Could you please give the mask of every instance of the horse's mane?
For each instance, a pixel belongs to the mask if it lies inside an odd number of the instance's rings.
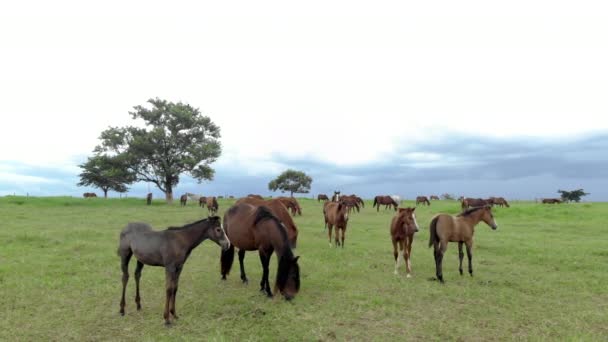
[[[476,207],[470,208],[457,215],[459,217],[469,216],[471,214],[481,209],[485,208],[485,206],[480,206],[482,207]]]
[[[201,220],[190,223],[183,226],[177,226],[179,227],[172,226],[167,228],[167,230],[179,230],[186,229],[204,222],[204,221],[213,220],[218,220],[220,219],[219,216],[212,216]]]

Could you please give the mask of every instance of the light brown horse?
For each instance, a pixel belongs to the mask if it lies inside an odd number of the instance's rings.
[[[379,211],[380,205],[385,205],[385,211],[389,206],[393,206],[396,212],[399,204],[390,196],[384,195],[377,195],[379,196],[375,196],[373,204],[374,207],[377,207],[377,212]]]
[[[456,216],[445,214],[438,214],[432,220],[430,226],[430,232],[429,247],[433,246],[436,266],[436,275],[438,280],[443,283],[442,264],[443,255],[447,249],[448,242],[458,242],[459,254],[459,270],[461,275],[463,274],[462,265],[463,255],[462,244],[466,244],[467,253],[469,264],[469,272],[471,276],[473,275],[472,260],[472,254],[474,227],[482,220],[494,230],[498,228],[492,212],[491,206],[484,206],[469,209]]]
[[[317,197],[318,202],[323,201],[328,201],[329,199],[327,195],[325,194],[319,194]]]
[[[188,197],[186,194],[184,194],[180,196],[180,206],[185,206],[187,205],[187,201]]]
[[[285,299],[290,300],[298,293],[300,287],[299,266],[297,262],[298,258],[294,256],[284,224],[265,206],[258,206],[247,203],[239,203],[231,207],[224,216],[224,226],[226,233],[232,244],[230,248],[221,254],[221,269],[222,279],[226,279],[226,275],[229,274],[234,258],[234,249],[253,251],[258,250],[263,270],[263,274],[260,284],[260,291],[265,291],[268,297],[273,296],[269,283],[269,264],[273,251],[278,255],[278,267],[274,290],[275,295],[278,289]],[[246,279],[243,268],[241,268],[241,279]]]
[[[348,207],[345,203],[341,202],[325,202],[324,205],[323,212],[325,221],[325,225],[328,229],[329,244],[332,248],[332,230],[334,226],[336,227],[335,242],[336,246],[340,246],[344,247],[345,232],[347,228],[348,220]],[[341,239],[340,236],[340,231],[341,233]]]
[[[146,197],[146,201],[147,205],[151,205],[152,201],[153,194],[152,193],[148,193]]]
[[[117,252],[121,259],[122,279],[122,295],[120,305],[120,314],[125,315],[125,293],[129,275],[127,267],[133,254],[137,260],[137,265],[135,270],[136,292],[135,300],[137,307],[137,311],[141,309],[139,285],[142,270],[145,265],[165,267],[166,281],[166,296],[164,316],[166,326],[170,324],[170,314],[176,319],[175,302],[179,279],[183,266],[193,249],[206,239],[210,239],[220,245],[224,250],[229,248],[230,243],[221,225],[220,217],[214,216],[180,227],[170,227],[166,230],[160,231],[154,231],[151,226],[145,223],[130,223],[120,232],[119,246]]]
[[[431,204],[429,200],[426,196],[417,196],[416,199],[416,206],[421,203],[424,205],[430,206]]]
[[[561,199],[553,198],[546,198],[542,200],[543,205],[544,204],[558,204],[562,203]]]
[[[206,200],[206,204],[209,214],[210,215],[215,215],[217,212],[219,208],[219,206],[217,200],[215,196],[210,196],[212,197],[206,197],[205,202]]]
[[[407,277],[409,278],[411,273],[411,251],[414,235],[419,229],[414,212],[416,208],[399,208],[397,213],[393,218],[391,222],[390,231],[393,247],[393,252],[395,260],[395,267],[394,274],[398,275],[398,268],[402,259],[404,260],[406,268]]]

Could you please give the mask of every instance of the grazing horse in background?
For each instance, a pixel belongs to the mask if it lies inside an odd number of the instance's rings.
[[[152,201],[153,194],[152,193],[148,193],[146,197],[146,201],[147,205],[151,205]]]
[[[298,293],[300,286],[299,266],[297,262],[299,257],[295,257],[284,224],[265,206],[258,206],[247,203],[239,203],[231,207],[224,216],[224,224],[227,236],[231,239],[232,246],[221,254],[221,273],[224,280],[229,273],[234,259],[234,249],[239,247],[239,258],[241,250],[258,250],[263,269],[263,275],[260,284],[260,291],[265,291],[268,297],[273,297],[269,283],[269,264],[273,251],[278,255],[278,269],[274,289],[275,295],[278,289],[285,299],[290,300]],[[241,279],[246,282],[243,268],[241,263]]]
[[[360,212],[359,202],[360,198],[354,195],[346,196],[348,195],[345,195],[341,196],[340,202],[344,203],[348,208],[348,210],[349,214],[352,210],[357,210],[355,211]]]
[[[430,200],[440,200],[440,199],[439,197],[435,195],[431,195],[430,198]]]
[[[84,198],[95,198],[97,197],[96,193],[93,193],[85,192],[83,195]]]
[[[207,198],[203,196],[200,196],[198,200],[200,208],[204,208],[206,204],[206,200]]]
[[[395,267],[394,274],[397,275],[399,267],[402,257],[405,263],[407,276],[409,279],[411,272],[411,251],[414,235],[419,229],[414,212],[416,208],[399,208],[397,213],[393,218],[391,222],[390,231],[393,247],[393,252],[395,260]]]
[[[318,202],[323,201],[328,201],[329,199],[327,195],[325,194],[319,194],[317,197]]]
[[[295,198],[291,197],[278,197],[277,199],[281,201],[292,213],[293,217],[297,214],[302,215],[301,208],[299,204]]]
[[[479,198],[464,198],[461,202],[461,207],[464,211],[465,210],[471,207],[482,207],[486,205],[491,205],[492,202]]]
[[[340,191],[334,191],[334,193],[331,200],[333,202],[338,202],[340,200],[341,194],[340,196]]]
[[[416,206],[420,203],[422,203],[423,205],[427,204],[426,205],[430,206],[431,204],[429,200],[426,196],[417,196],[416,199]]]
[[[139,285],[142,270],[145,265],[165,267],[166,281],[166,296],[164,316],[165,324],[170,325],[170,313],[176,320],[178,317],[175,311],[175,302],[179,279],[183,266],[193,249],[206,239],[210,239],[218,244],[225,250],[229,248],[230,242],[222,228],[220,217],[214,216],[180,227],[171,227],[163,231],[154,231],[151,226],[145,223],[129,223],[121,232],[117,254],[121,257],[122,281],[122,295],[120,305],[120,314],[124,316],[126,286],[129,278],[128,265],[133,254],[137,260],[137,265],[135,270],[136,292],[135,300],[137,307],[137,311],[141,309]]]
[[[562,203],[562,201],[561,199],[553,198],[546,198],[542,200],[543,205],[544,204],[558,204]]]
[[[255,194],[248,194],[247,197],[249,197],[263,200],[264,199],[261,195]]]
[[[401,204],[401,197],[398,195],[390,195],[390,196],[395,202],[396,203],[399,205]]]
[[[373,207],[377,207],[377,211],[379,211],[380,205],[385,205],[385,211],[389,206],[393,205],[395,211],[397,211],[398,205],[398,204],[392,197],[388,196],[379,195],[374,197]]]
[[[505,206],[508,208],[510,207],[507,201],[502,197],[496,197],[494,198],[493,199],[493,204],[501,207]]]
[[[188,198],[186,194],[180,196],[180,205],[182,206],[186,206],[187,204],[187,200]]]
[[[347,228],[348,220],[348,206],[344,202],[340,201],[341,202],[325,202],[323,210],[325,222],[325,225],[328,229],[329,244],[331,248],[332,246],[331,240],[332,236],[332,230],[334,226],[336,227],[335,242],[336,246],[340,246],[344,247],[345,232]],[[340,231],[342,232],[340,240]]]
[[[206,205],[210,216],[211,215],[215,215],[217,212],[219,208],[219,206],[217,200],[215,196],[211,196],[206,198]]]
[[[493,229],[497,229],[497,225],[494,219],[491,206],[487,205],[482,207],[474,207],[463,212],[457,216],[453,216],[448,214],[438,214],[432,220],[430,226],[430,232],[429,247],[434,246],[434,255],[436,266],[436,275],[438,280],[443,283],[442,264],[443,255],[447,249],[448,242],[459,242],[459,269],[461,276],[463,273],[462,266],[462,262],[464,255],[462,248],[463,243],[466,244],[467,253],[469,264],[469,272],[471,276],[473,275],[472,260],[472,254],[474,227],[482,220]]]

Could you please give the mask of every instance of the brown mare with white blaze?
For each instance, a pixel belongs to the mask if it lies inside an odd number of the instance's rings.
[[[434,246],[434,255],[436,266],[436,275],[438,280],[443,283],[442,264],[443,255],[447,249],[448,242],[458,242],[459,254],[459,270],[461,275],[463,274],[462,265],[464,254],[461,245],[466,244],[467,253],[469,264],[469,272],[471,276],[473,275],[472,260],[472,254],[474,227],[482,220],[494,230],[498,228],[492,212],[491,206],[484,206],[469,209],[456,216],[445,214],[438,214],[432,220],[430,226],[430,232],[429,247]]]
[[[406,268],[407,277],[409,278],[411,273],[411,251],[414,235],[419,229],[414,212],[416,208],[399,208],[397,213],[393,218],[391,222],[390,231],[393,247],[393,252],[395,260],[395,267],[394,274],[398,275],[398,268],[402,259],[404,260]]]
[[[385,211],[389,206],[393,206],[395,211],[397,211],[398,205],[398,204],[391,196],[387,196],[380,195],[376,196],[375,196],[373,204],[374,207],[378,206],[377,207],[377,212],[379,211],[380,205],[385,205]]]
[[[137,311],[141,309],[139,285],[142,270],[145,265],[165,267],[166,281],[166,298],[164,316],[165,324],[170,325],[170,314],[176,319],[175,302],[179,279],[183,266],[193,249],[206,239],[210,239],[225,249],[229,248],[230,243],[221,225],[220,217],[214,216],[180,227],[170,227],[166,230],[160,231],[154,231],[151,226],[145,223],[129,223],[121,232],[117,254],[121,257],[122,281],[122,295],[120,305],[120,314],[125,315],[125,293],[129,275],[127,267],[133,254],[137,260],[137,265],[135,270],[136,290],[135,302],[137,306]]]
[[[210,215],[214,215],[217,213],[219,206],[217,200],[215,196],[211,196],[213,197],[207,197],[206,200],[206,204],[209,214]]]
[[[328,229],[329,246],[332,247],[332,230],[334,226],[336,227],[335,242],[336,246],[340,246],[344,247],[345,232],[347,228],[348,220],[348,205],[343,202],[325,202],[323,210],[325,222],[325,225]],[[340,236],[340,230],[341,232],[341,239]]]
[[[430,206],[431,204],[429,200],[426,196],[417,196],[416,201],[416,205],[420,204],[421,202],[424,205]]]
[[[278,259],[278,267],[274,290],[275,295],[278,289],[285,299],[290,300],[298,293],[300,287],[299,266],[297,262],[298,258],[294,256],[285,225],[265,206],[258,206],[247,203],[238,203],[231,207],[224,216],[224,223],[227,236],[231,239],[232,246],[221,253],[221,269],[222,279],[226,279],[233,264],[235,247],[239,249],[239,257],[241,250],[258,250],[263,270],[263,274],[260,284],[260,291],[265,291],[268,297],[273,296],[269,283],[269,264],[272,253],[276,252]],[[241,278],[246,284],[247,280],[242,263],[241,264]]]

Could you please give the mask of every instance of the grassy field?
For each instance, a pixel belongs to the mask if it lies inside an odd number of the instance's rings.
[[[0,340],[262,340],[492,340],[567,339],[608,340],[608,239],[607,226],[608,203],[594,203],[545,206],[529,202],[513,203],[511,208],[494,210],[499,228],[496,232],[482,223],[476,229],[474,253],[474,277],[458,275],[457,244],[450,244],[444,260],[445,286],[429,280],[434,274],[434,261],[428,243],[428,226],[431,216],[439,212],[457,213],[458,202],[442,201],[416,210],[421,230],[415,237],[412,256],[413,278],[393,275],[393,259],[388,226],[394,212],[382,210],[378,213],[368,204],[362,212],[351,216],[344,249],[329,248],[320,205],[313,200],[301,200],[304,215],[296,218],[300,233],[296,254],[301,256],[302,289],[294,301],[270,300],[258,292],[261,269],[257,253],[247,253],[246,263],[250,284],[240,283],[237,266],[226,281],[220,281],[219,266],[220,248],[209,240],[194,250],[183,271],[177,301],[178,321],[170,329],[163,326],[164,270],[158,267],[145,267],[142,276],[142,311],[135,311],[133,275],[129,281],[126,316],[118,315],[121,285],[121,274],[116,250],[119,232],[129,221],[145,221],[157,228],[183,224],[202,218],[208,212],[191,204],[184,208],[157,203],[145,207],[143,199],[101,199],[0,197],[0,308]],[[273,256],[271,267],[271,283],[275,282],[276,260]],[[230,201],[220,201],[220,213],[229,207]]]

